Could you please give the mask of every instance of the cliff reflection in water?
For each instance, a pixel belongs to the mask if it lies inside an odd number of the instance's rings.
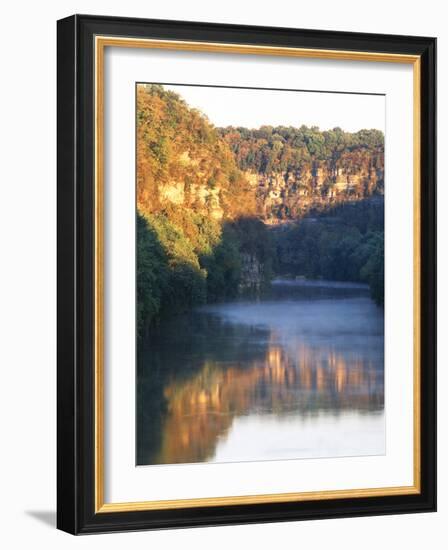
[[[275,287],[275,294],[265,301],[225,304],[206,307],[163,323],[148,338],[139,362],[137,464],[159,464],[377,454],[384,453],[384,417],[383,328],[382,313],[370,300],[362,287],[293,287],[283,284]]]

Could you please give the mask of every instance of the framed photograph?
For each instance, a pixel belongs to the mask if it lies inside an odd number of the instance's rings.
[[[436,405],[435,66],[436,40],[432,38],[75,15],[58,22],[58,528],[73,534],[146,529],[434,511],[436,506]]]

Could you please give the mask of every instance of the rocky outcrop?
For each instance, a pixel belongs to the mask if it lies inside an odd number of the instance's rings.
[[[321,211],[342,202],[358,201],[384,192],[384,136],[379,130],[361,130],[356,133],[349,133],[337,128],[327,131],[303,126],[299,128],[264,126],[258,129],[234,128],[216,128],[198,111],[190,109],[179,96],[154,85],[139,85],[137,92],[137,205],[139,212],[145,215],[173,210],[187,210],[191,217],[199,215],[218,223],[243,217],[257,217],[271,225],[300,218],[313,210]]]
[[[256,255],[247,253],[241,253],[241,272],[239,286],[239,290],[241,293],[248,292],[259,292],[265,282],[264,271],[263,267]]]
[[[140,213],[146,216],[172,209],[186,209],[193,215],[201,215],[217,222],[226,219],[235,219],[243,215],[255,215],[255,196],[242,172],[238,167],[232,151],[213,126],[199,111],[190,109],[180,96],[155,85],[139,85],[137,89],[137,208]]]
[[[361,130],[355,133],[346,132],[339,128],[322,132],[316,127],[278,127],[264,126],[257,129],[227,127],[218,130],[234,154],[239,168],[243,170],[256,197],[258,215],[271,224],[302,217],[313,209],[322,210],[342,202],[361,200],[384,192],[384,134],[378,130]]]
[[[328,163],[322,162],[315,166],[307,167],[301,170],[277,172],[266,174],[249,171],[243,173],[250,187],[246,197],[252,194],[256,205],[256,215],[271,225],[302,217],[314,209],[321,210],[345,202],[356,201],[384,193],[384,167],[376,167],[366,158],[364,163],[356,170],[351,166],[339,161],[334,168]],[[205,213],[217,221],[222,220],[225,214],[225,208],[223,199],[229,185],[216,182],[210,186],[210,176],[196,172],[194,182],[188,179],[159,184],[159,199],[161,203],[192,208],[196,211]]]
[[[299,171],[289,172],[280,172],[268,174],[258,174],[248,171],[246,175],[252,186],[256,195],[257,212],[263,218],[266,223],[273,224],[280,223],[285,220],[300,218],[313,209],[322,210],[337,204],[344,202],[356,201],[384,193],[384,168],[375,168],[369,161],[355,170],[351,167],[348,169],[339,163],[334,168],[325,163]]]

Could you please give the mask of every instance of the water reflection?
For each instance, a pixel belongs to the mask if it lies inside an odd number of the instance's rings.
[[[277,283],[273,288],[273,296],[258,302],[243,302],[209,306],[160,324],[147,339],[139,358],[137,464],[163,464],[196,462],[293,458],[358,454],[379,454],[384,452],[384,430],[383,329],[382,312],[369,299],[365,288]]]

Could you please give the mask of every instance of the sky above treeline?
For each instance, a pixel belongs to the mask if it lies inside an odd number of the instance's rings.
[[[258,128],[263,125],[280,126],[318,126],[322,131],[338,127],[349,132],[354,132],[364,129],[377,129],[385,132],[385,96],[320,92],[286,91],[190,86],[192,85],[164,85],[164,88],[176,92],[192,107],[201,110],[216,127],[239,126],[250,128]]]

